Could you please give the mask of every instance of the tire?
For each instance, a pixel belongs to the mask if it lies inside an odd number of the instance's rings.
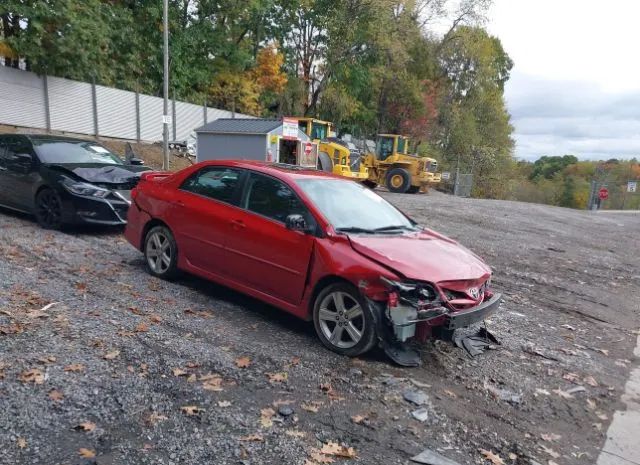
[[[420,191],[420,187],[418,186],[411,186],[407,191],[407,193],[411,194],[415,194],[419,192]]]
[[[406,193],[411,186],[411,177],[409,173],[406,169],[402,168],[394,168],[389,170],[386,176],[386,186],[391,192],[398,193]]]
[[[171,280],[175,278],[179,275],[179,271],[177,267],[178,255],[177,245],[174,237],[169,228],[163,225],[159,225],[150,229],[146,235],[143,248],[147,270],[154,276],[167,280]]]
[[[346,283],[335,283],[327,286],[318,294],[314,302],[313,313],[313,319],[316,332],[322,344],[330,350],[339,354],[353,357],[366,353],[377,344],[376,318],[360,293],[353,285]],[[337,328],[341,328],[336,332]]]
[[[320,152],[318,156],[318,168],[319,170],[331,173],[333,169],[333,164],[331,159],[327,153],[325,152]]]
[[[47,187],[40,190],[37,194],[35,200],[35,216],[38,223],[43,229],[60,230],[64,227],[63,218],[63,209],[62,202],[59,195],[52,189]]]

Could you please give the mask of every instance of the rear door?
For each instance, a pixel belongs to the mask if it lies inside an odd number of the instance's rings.
[[[290,214],[302,214],[309,224],[315,225],[315,220],[291,188],[278,179],[265,175],[249,171],[246,181],[242,201],[243,210],[234,210],[230,218],[233,230],[227,241],[228,260],[227,271],[234,279],[254,289],[292,304],[297,304],[301,301],[314,242],[314,236],[297,231],[291,231],[285,227],[285,218]]]
[[[185,260],[192,266],[211,274],[225,276],[225,243],[230,229],[230,219],[233,213],[239,211],[238,205],[240,196],[240,182],[243,174],[242,170],[220,166],[208,166],[200,169],[187,178],[176,192],[167,214],[167,221],[175,234],[178,245],[181,260]]]

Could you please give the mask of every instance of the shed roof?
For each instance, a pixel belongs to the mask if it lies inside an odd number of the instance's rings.
[[[219,118],[196,129],[195,133],[233,134],[267,134],[282,125],[282,120],[278,119],[263,119]]]

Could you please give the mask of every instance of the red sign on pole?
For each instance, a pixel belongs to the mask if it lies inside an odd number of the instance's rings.
[[[608,197],[609,193],[607,188],[603,187],[599,189],[598,195],[600,200],[604,200],[608,199]]]
[[[308,141],[305,145],[304,150],[305,154],[310,155],[312,151],[312,144],[309,142]]]

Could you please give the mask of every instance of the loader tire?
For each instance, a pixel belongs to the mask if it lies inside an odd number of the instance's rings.
[[[411,186],[407,191],[407,193],[414,194],[419,192],[420,191],[420,187],[418,186]]]
[[[386,177],[386,186],[389,191],[396,193],[406,193],[411,186],[411,178],[410,174],[406,169],[400,168],[394,168],[389,170]]]

